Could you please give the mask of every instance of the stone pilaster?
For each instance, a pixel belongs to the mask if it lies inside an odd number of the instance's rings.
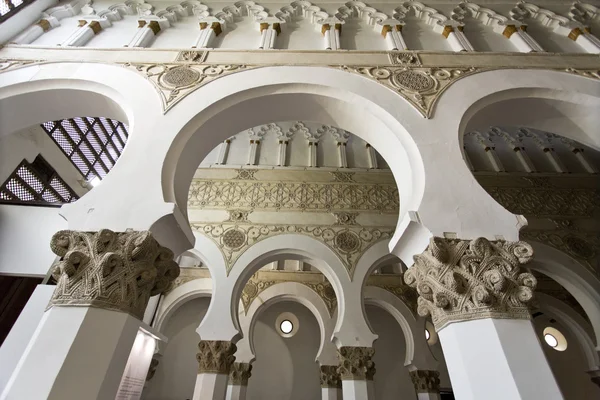
[[[414,386],[417,393],[439,393],[440,389],[440,385],[439,372],[431,370],[415,370],[410,372],[410,376]]]
[[[114,232],[105,228],[97,232],[86,232],[65,230],[57,232],[51,240],[51,250],[62,259],[53,267],[52,274],[57,281],[57,285],[48,307],[59,306],[82,306],[95,307],[125,312],[141,320],[150,297],[163,292],[179,274],[179,267],[173,259],[173,253],[167,248],[160,246],[149,231],[140,231]]]
[[[196,357],[199,364],[198,374],[212,373],[229,375],[232,366],[235,360],[235,356],[234,355],[237,349],[235,345],[229,341],[215,341],[203,340],[198,343],[199,352]]]
[[[355,347],[343,346],[338,349],[338,358],[340,363],[338,369],[341,380],[372,380],[376,372],[374,363],[372,360],[374,353],[374,349],[370,347]]]
[[[471,241],[439,238],[431,238],[430,245],[423,253],[414,257],[415,263],[404,275],[405,282],[419,293],[418,312],[421,316],[431,315],[437,331],[454,322],[488,318],[521,319],[530,319],[530,314],[527,304],[532,298],[537,282],[532,274],[521,271],[520,266],[530,261],[534,255],[530,245],[524,242],[490,241],[482,237]]]
[[[234,385],[247,386],[249,378],[251,377],[252,365],[248,363],[240,363],[234,362],[230,368],[229,377],[229,384]]]
[[[320,376],[321,388],[341,388],[341,380],[339,371],[337,365],[321,365],[320,368],[321,373]]]

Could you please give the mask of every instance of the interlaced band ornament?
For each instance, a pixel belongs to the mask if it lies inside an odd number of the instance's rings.
[[[89,306],[126,312],[142,320],[150,296],[162,293],[167,289],[172,281],[178,277],[180,270],[173,258],[173,253],[167,248],[160,246],[149,231],[114,232],[104,229],[97,232],[85,232],[65,230],[57,232],[51,240],[51,250],[62,259],[54,266],[52,274],[58,283],[48,306]]]
[[[532,298],[537,282],[533,274],[520,272],[520,265],[528,263],[533,258],[533,248],[525,242],[489,241],[483,237],[472,241],[464,240],[453,240],[436,237],[431,239],[429,247],[422,254],[414,257],[415,264],[404,273],[405,283],[416,289],[419,295],[418,304],[418,312],[422,317],[431,314],[437,332],[451,322],[488,318],[531,319],[527,304]]]

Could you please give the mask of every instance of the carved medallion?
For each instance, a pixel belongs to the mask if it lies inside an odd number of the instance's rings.
[[[341,250],[345,252],[351,252],[357,249],[360,245],[360,240],[357,235],[351,232],[347,231],[343,231],[338,234],[335,239],[335,245]]]
[[[184,66],[169,69],[162,77],[162,80],[165,84],[174,88],[186,87],[192,85],[198,81],[201,77],[199,72],[191,68]]]
[[[242,231],[235,229],[228,229],[223,235],[223,244],[228,247],[232,249],[237,249],[241,247],[245,244],[246,240],[246,236]]]
[[[417,92],[423,92],[431,89],[435,86],[435,81],[431,78],[423,73],[418,71],[406,70],[395,74],[392,77],[392,81],[399,86],[403,88]]]

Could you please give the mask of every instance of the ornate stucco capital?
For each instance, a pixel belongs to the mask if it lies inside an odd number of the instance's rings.
[[[341,388],[341,383],[340,374],[338,370],[338,365],[321,365],[320,368],[321,373],[320,376],[321,388]]]
[[[338,370],[341,380],[372,380],[376,371],[374,362],[372,360],[374,353],[374,349],[370,347],[354,347],[344,346],[339,348],[338,353],[339,365]]]
[[[240,363],[234,362],[231,367],[229,374],[229,384],[234,385],[247,386],[249,378],[251,377],[252,365],[248,363]]]
[[[440,385],[439,372],[432,370],[415,370],[410,372],[410,376],[414,386],[417,393],[439,393],[440,389]]]
[[[66,230],[57,232],[51,239],[51,250],[62,259],[53,267],[52,274],[58,283],[48,306],[88,306],[120,311],[128,313],[142,320],[149,297],[163,292],[179,274],[179,267],[173,259],[173,253],[167,248],[160,246],[149,231],[138,231],[116,232],[105,229],[97,232],[86,232]]]
[[[525,242],[489,241],[483,237],[471,241],[433,237],[426,251],[414,257],[415,263],[404,275],[405,282],[410,286],[417,289],[419,295],[418,304],[418,312],[422,317],[430,314],[437,331],[454,322],[486,318],[529,319],[530,315],[527,304],[532,298],[537,282],[532,273],[521,273],[520,266],[530,261],[533,256],[533,248]]]
[[[217,341],[201,340],[198,345],[199,351],[196,357],[199,364],[198,373],[206,373],[229,374],[235,359],[234,355],[237,349],[236,345],[229,341]]]

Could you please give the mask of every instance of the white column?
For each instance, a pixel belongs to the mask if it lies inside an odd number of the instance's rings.
[[[527,31],[527,26],[525,25],[521,25],[517,33],[529,46],[531,48],[536,52],[544,52],[544,49],[533,38]]]
[[[321,31],[324,37],[324,46],[326,50],[336,50],[340,49],[340,41],[341,29],[342,23],[334,23],[332,24],[328,23],[323,23]]]
[[[309,139],[308,145],[309,149],[309,153],[308,166],[311,167],[318,167],[318,160],[317,153],[318,141],[314,139]]]
[[[407,50],[407,47],[401,33],[402,27],[401,23],[396,25],[383,25],[381,33],[385,40],[388,48],[388,50]]]
[[[574,41],[582,47],[586,52],[594,54],[600,54],[600,40],[591,34],[588,28],[583,31],[579,28],[575,28],[569,32],[568,37]]]
[[[583,167],[588,173],[594,174],[598,173],[598,170],[591,164],[589,162],[583,152],[585,151],[582,149],[574,149],[572,150],[576,157]]]
[[[98,21],[93,21],[89,22],[85,20],[80,20],[78,27],[73,34],[70,35],[60,46],[71,47],[84,46],[88,42],[97,34],[101,32],[102,27]]]
[[[257,163],[257,151],[260,140],[252,139],[251,138],[250,142],[247,165],[256,165]]]
[[[375,150],[371,145],[367,143],[366,146],[369,164],[369,168],[373,169],[377,169],[378,167],[378,163]]]
[[[141,322],[125,313],[89,307],[54,307],[45,312],[32,338],[0,398],[4,400],[21,399],[46,399],[50,400],[115,398],[132,347]]]
[[[498,156],[493,147],[485,147],[484,150],[495,172],[504,172],[505,170]]]
[[[217,164],[221,165],[226,164],[228,152],[231,141],[231,139],[226,139],[220,146],[218,156],[216,161],[216,165]]]
[[[456,31],[452,26],[449,25],[444,27],[442,34],[448,41],[453,51],[457,52],[464,51],[474,51],[472,46],[462,31],[462,27],[458,27]]]
[[[192,398],[192,400],[222,400],[226,398],[228,387],[228,374],[206,373],[198,373]]]
[[[58,21],[54,18],[50,18],[54,21],[52,21],[49,19],[42,19],[36,23],[27,28],[21,33],[14,38],[10,43],[19,44],[29,44],[34,41],[57,25],[58,25]]]
[[[142,48],[149,47],[157,34],[162,30],[158,21],[152,21],[138,20],[138,29],[135,34],[133,38],[130,42],[127,47],[138,47]]]
[[[246,398],[247,386],[245,385],[228,385],[227,387],[226,400],[245,400]]]
[[[322,400],[342,400],[342,390],[338,388],[332,387],[322,387],[321,390],[322,396]]]
[[[346,145],[348,144],[344,141],[345,142],[339,141],[337,141],[338,158],[339,162],[339,167],[343,168],[347,168],[348,167],[347,162]]]
[[[331,36],[330,27],[328,24],[324,24],[323,27],[324,47],[327,50],[332,50],[331,43]]]
[[[368,397],[370,396],[370,391],[368,387],[367,380],[342,380],[342,396],[343,400],[376,400],[372,397]]]
[[[333,47],[335,46],[335,50],[341,49],[340,44],[341,28],[341,24],[335,24],[334,27],[334,31],[331,37],[332,43],[332,50],[334,49]]]
[[[516,147],[513,149],[517,157],[517,158],[525,170],[525,171],[530,173],[532,172],[536,172],[536,169],[531,160],[527,154],[524,148],[520,147]]]
[[[452,384],[453,391],[457,399],[470,400],[542,399],[547,400],[563,400],[562,395],[546,359],[530,320],[498,319],[487,318],[476,320],[453,323],[438,332]]]
[[[556,153],[553,148],[547,147],[542,150],[543,151],[553,167],[554,167],[555,171],[559,173],[564,173],[568,172],[566,168]]]
[[[278,166],[286,166],[287,150],[288,141],[286,140],[279,140],[278,153]]]
[[[426,251],[414,257],[414,263],[404,274],[405,283],[419,292],[419,314],[424,317],[430,314],[441,343],[455,396],[459,400],[538,400],[563,400],[562,395],[550,368],[532,324],[529,304],[533,298],[537,282],[534,276],[521,268],[533,259],[533,248],[525,242],[491,241],[484,238],[465,240],[432,237]]]

